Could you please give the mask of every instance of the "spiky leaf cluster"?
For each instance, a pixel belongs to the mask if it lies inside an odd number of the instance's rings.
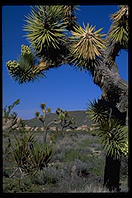
[[[86,112],[89,118],[93,121],[99,123],[101,123],[107,120],[108,120],[109,115],[109,111],[110,111],[108,106],[104,103],[103,102],[102,100],[98,101],[100,100],[97,101],[95,100],[91,102],[90,100],[88,107],[88,111]]]
[[[106,150],[107,155],[110,155],[114,157],[112,158],[120,158],[122,154],[127,155],[128,153],[128,147],[127,141],[128,143],[128,132],[124,126],[120,126],[122,125],[114,118],[113,120],[112,113],[112,109],[111,109],[107,106],[100,100],[97,101],[91,102],[90,101],[88,112],[87,112],[90,119],[96,123],[99,128],[98,130],[97,128],[97,135],[102,138],[101,139],[105,152]]]
[[[40,71],[34,72],[35,68],[36,69],[35,65],[36,59],[31,50],[28,46],[24,45],[22,45],[21,48],[21,54],[18,60],[19,61],[11,61],[11,60],[7,62],[7,67],[10,74],[14,79],[20,83],[25,83],[23,82],[31,81],[38,78],[43,76],[44,74]]]
[[[80,64],[84,64],[87,62],[89,62],[90,65],[92,61],[94,62],[96,58],[102,55],[102,52],[105,48],[105,41],[102,37],[106,34],[102,34],[99,32],[103,29],[101,28],[95,31],[95,26],[90,26],[89,23],[86,27],[85,24],[83,29],[81,26],[76,26],[72,32],[72,38],[71,36],[72,44],[70,49],[71,53],[71,56],[73,56],[73,62],[74,62],[79,65]]]
[[[106,121],[101,124],[103,125],[100,125],[100,129],[98,130],[98,134],[101,139],[105,152],[106,150],[107,155],[111,155],[113,158],[118,159],[120,158],[122,154],[127,155],[128,153],[128,131],[124,130],[124,127],[119,124],[120,123],[113,119],[110,119],[110,121]]]
[[[18,138],[19,137],[15,136],[15,140],[11,147],[12,147],[12,157],[17,166],[17,167],[21,169],[21,172],[28,174],[30,173],[34,173],[39,170],[40,170],[48,164],[52,158],[54,153],[52,148],[45,144],[41,144],[36,142],[35,137],[34,135],[29,133],[25,133],[23,136]]]
[[[122,5],[124,6],[120,6],[120,10],[112,15],[111,17],[113,21],[110,31],[108,36],[110,37],[112,41],[117,42],[118,42],[124,46],[125,48],[127,47],[128,39],[128,6],[126,5]]]
[[[26,36],[34,49],[38,54],[39,55],[46,57],[47,57],[49,53],[49,59],[51,59],[51,61],[53,56],[54,58],[54,54],[55,50],[60,50],[60,49],[65,41],[64,39],[65,35],[64,33],[65,29],[65,23],[63,20],[63,13],[62,6],[60,5],[55,5],[49,6],[51,5],[46,5],[44,6],[37,6],[33,8],[33,6],[29,16],[27,16],[27,21],[26,19],[27,24],[26,24],[24,29],[27,33],[27,35]]]

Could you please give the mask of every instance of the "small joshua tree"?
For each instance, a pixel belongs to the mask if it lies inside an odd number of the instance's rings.
[[[17,117],[17,113],[16,112],[12,112],[13,108],[20,103],[20,99],[18,99],[11,104],[12,105],[6,106],[3,108],[3,130],[9,130],[9,131],[18,127],[20,123],[21,119]]]
[[[48,126],[46,124],[46,115],[51,112],[51,109],[50,108],[46,108],[46,104],[41,104],[40,106],[43,113],[43,115],[40,115],[40,112],[36,112],[35,114],[37,118],[37,119],[41,121],[43,125],[44,137],[44,142],[46,142],[47,132]]]
[[[69,128],[74,129],[75,127],[75,121],[74,117],[70,117],[68,111],[65,110],[65,111],[59,108],[57,108],[56,113],[58,116],[59,120],[59,124],[61,128],[62,133],[65,128]]]

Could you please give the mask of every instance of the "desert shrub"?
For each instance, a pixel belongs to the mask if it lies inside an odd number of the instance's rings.
[[[64,171],[61,169],[57,170],[56,168],[52,167],[46,167],[41,170],[36,173],[38,174],[35,174],[32,178],[32,183],[40,185],[50,184],[54,184],[60,181],[64,176]]]
[[[18,136],[15,136],[15,140],[11,147],[12,149],[12,157],[15,162],[17,166],[18,167],[24,171],[24,172],[28,172],[30,171],[30,167],[32,166],[30,159],[29,161],[30,155],[30,146],[34,144],[35,140],[34,141],[34,136],[31,134],[24,134],[24,135],[18,138]]]
[[[69,193],[75,191],[81,192],[81,191],[86,183],[86,178],[78,176],[79,175],[71,175],[73,176],[69,175],[66,175],[65,178],[66,179],[64,179],[60,182],[58,184],[56,191],[58,192]]]
[[[54,154],[53,149],[49,146],[47,144],[43,144],[37,143],[33,134],[29,133],[25,133],[25,134],[18,138],[19,137],[15,136],[15,141],[12,145],[12,157],[16,165],[20,170],[20,171],[28,174],[44,167],[49,163],[52,158]]]
[[[65,152],[65,159],[63,159],[67,162],[74,161],[76,159],[81,160],[83,162],[87,162],[93,159],[94,157],[90,151],[91,150],[87,149],[88,153],[84,152],[84,150],[79,148],[72,149],[71,147],[71,149],[67,149]]]
[[[21,193],[37,192],[41,192],[41,191],[37,185],[32,184],[31,178],[28,176],[26,177],[22,178],[24,179],[16,178],[4,178],[3,183],[3,192],[8,193],[18,193],[21,192],[19,193],[23,192]]]
[[[65,156],[64,152],[59,152],[61,153],[57,153],[53,156],[52,160],[54,160],[63,161],[65,157]]]
[[[93,192],[95,193],[98,192],[96,193],[101,192],[105,192],[103,193],[108,192],[109,192],[108,189],[104,188],[100,185],[92,184],[88,185],[84,186],[86,187],[80,192],[88,193],[92,192],[93,194]]]
[[[73,161],[75,159],[80,159],[81,158],[81,154],[77,151],[79,150],[70,149],[68,150],[66,150],[65,155],[65,161],[68,162]]]
[[[88,167],[87,163],[80,161],[82,160],[76,159],[74,161],[70,162],[69,166],[70,172],[74,174],[74,173],[78,175],[79,176],[83,176],[84,177],[88,175],[89,175]]]

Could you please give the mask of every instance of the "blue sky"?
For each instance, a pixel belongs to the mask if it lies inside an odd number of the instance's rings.
[[[87,73],[77,70],[67,65],[64,65],[56,69],[52,69],[47,72],[47,78],[43,78],[39,80],[32,82],[20,85],[11,78],[7,70],[6,65],[7,60],[17,60],[17,59],[21,52],[21,44],[30,45],[24,36],[26,34],[23,30],[23,26],[25,23],[25,16],[27,16],[30,11],[30,6],[3,6],[2,9],[2,66],[3,88],[2,92],[3,100],[3,106],[9,105],[17,99],[20,98],[20,104],[15,107],[14,109],[22,119],[29,119],[33,118],[36,111],[40,111],[40,104],[45,103],[51,108],[52,112],[55,112],[56,108],[59,107],[69,111],[72,110],[86,110],[87,106],[88,100],[92,100],[96,98],[99,98],[102,92],[98,86],[93,83],[92,78],[88,72]],[[79,6],[80,11],[76,11],[77,13],[78,22],[82,25],[84,21],[85,24],[89,23],[92,25],[96,25],[96,29],[103,27],[102,33],[107,33],[111,24],[110,15],[118,10],[118,6],[116,5],[88,6]],[[118,57],[116,59],[117,64],[118,64],[121,77],[128,82],[128,52],[121,50]]]

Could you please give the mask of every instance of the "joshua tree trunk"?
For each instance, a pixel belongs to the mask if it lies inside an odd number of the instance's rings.
[[[106,158],[105,170],[104,179],[104,186],[105,186],[111,191],[116,189],[116,191],[120,191],[120,187],[119,189],[120,183],[119,184],[120,178],[120,172],[121,160],[119,159],[114,159],[109,155],[107,155]]]
[[[44,135],[43,138],[45,144],[46,142],[47,131],[44,131]]]
[[[45,125],[45,121],[43,124],[43,140],[45,144],[46,142],[47,130],[47,129]]]
[[[120,121],[122,125],[126,125],[126,119],[128,111],[128,84],[122,79],[121,79],[115,62],[115,58],[121,48],[121,46],[116,44],[111,44],[111,48],[109,43],[109,45],[104,56],[103,64],[91,69],[91,71],[93,78],[94,82],[103,90],[102,99],[106,101],[112,109],[112,114]],[[121,159],[114,160],[111,156],[107,155],[106,157],[106,161],[104,175],[104,184],[111,192],[111,190],[115,190],[119,191],[119,185],[120,171]]]

